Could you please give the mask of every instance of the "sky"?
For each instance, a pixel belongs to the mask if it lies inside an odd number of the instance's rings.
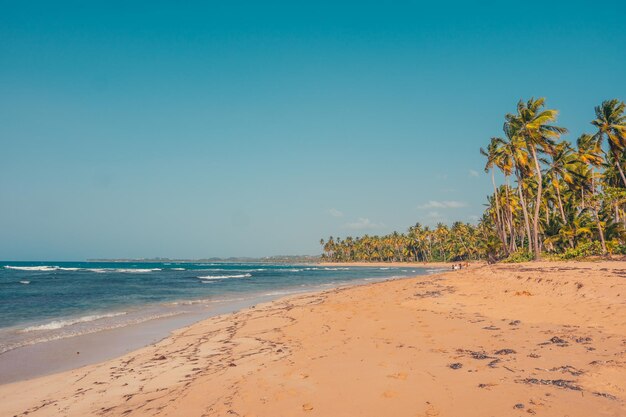
[[[569,140],[592,130],[593,108],[607,98],[626,100],[625,2],[473,2],[359,2],[322,1],[306,2],[18,1],[0,1],[0,260],[79,260],[91,258],[167,257],[186,258],[319,254],[319,238],[405,231],[411,224],[462,221],[475,223],[492,188],[479,148],[501,134],[503,120],[521,98],[546,97],[548,107],[560,109],[559,124],[570,129]]]

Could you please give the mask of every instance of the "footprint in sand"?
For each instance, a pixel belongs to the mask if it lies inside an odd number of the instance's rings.
[[[400,372],[386,376],[389,378],[391,378],[399,380],[406,380],[408,376],[408,374],[404,372]]]
[[[430,405],[429,404],[424,414],[418,414],[418,417],[435,417],[440,415],[440,413],[434,406]]]
[[[385,398],[393,398],[397,396],[397,393],[395,391],[387,390],[382,393],[382,396]]]

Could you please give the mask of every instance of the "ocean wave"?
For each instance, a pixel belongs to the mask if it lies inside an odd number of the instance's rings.
[[[81,271],[86,271],[100,273],[144,273],[157,271],[161,271],[161,268],[90,268],[68,267],[64,267],[53,265],[31,266],[17,266],[5,265],[4,268],[7,269],[24,271],[39,272],[66,271],[72,272]],[[183,269],[172,268],[178,270],[185,270]]]
[[[109,330],[121,328],[146,322],[151,320],[162,319],[184,314],[185,314],[185,311],[176,311],[159,314],[154,314],[145,316],[124,322],[112,323],[104,327],[97,327],[81,329],[79,331],[69,332],[53,332],[44,336],[42,336],[20,341],[16,343],[11,343],[4,345],[0,342],[0,355],[14,349],[39,343],[69,338],[72,337],[96,333],[105,330]],[[120,315],[125,313],[115,313]],[[20,332],[26,332],[25,329]]]
[[[253,276],[249,273],[245,273],[247,274],[226,275],[216,275],[198,276],[197,278],[204,280],[216,280],[220,279],[239,278],[248,278]]]
[[[57,270],[61,267],[55,266],[13,266],[5,265],[4,268],[7,269],[17,270],[28,271],[52,271]]]
[[[163,269],[157,268],[86,268],[84,269],[77,269],[80,270],[99,273],[146,273],[160,271]]]
[[[271,292],[263,293],[263,296],[273,296],[288,295],[297,293],[299,291],[287,290],[285,291],[275,291]]]
[[[185,271],[185,268],[171,268],[171,270],[176,271]]]
[[[430,274],[433,274],[450,270],[449,268],[433,268],[431,269],[427,269],[426,272]]]
[[[27,327],[21,330],[22,332],[26,332],[48,330],[52,330],[59,329],[76,324],[81,323],[89,322],[105,318],[110,318],[119,316],[127,314],[126,312],[118,312],[116,313],[111,313],[99,315],[89,315],[73,319],[61,320],[57,320],[41,325]]]

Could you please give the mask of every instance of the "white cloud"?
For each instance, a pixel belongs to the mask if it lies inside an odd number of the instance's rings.
[[[343,217],[344,213],[334,208],[330,208],[332,209],[327,210],[327,213],[334,217]]]
[[[465,202],[450,200],[446,201],[437,201],[431,200],[426,203],[418,206],[419,209],[439,209],[460,208],[468,206]]]
[[[479,177],[479,173],[475,170],[471,169],[469,171],[469,175],[472,177]]]
[[[344,226],[345,228],[353,230],[364,230],[379,229],[385,226],[381,223],[376,223],[372,222],[367,218],[359,218],[356,222],[346,223]]]

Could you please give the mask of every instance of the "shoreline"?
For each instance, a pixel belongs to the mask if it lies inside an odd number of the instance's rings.
[[[425,268],[445,268],[451,270],[453,265],[461,264],[465,265],[467,261],[459,261],[455,262],[321,262],[316,265],[327,267],[335,266],[340,267],[392,267],[396,268],[403,267],[416,268],[414,267]],[[475,267],[485,265],[486,261],[469,261],[469,267]]]
[[[36,378],[105,362],[155,344],[169,337],[174,333],[213,317],[235,313],[262,304],[298,295],[320,293],[335,288],[343,288],[364,285],[374,282],[408,278],[406,277],[394,277],[374,278],[370,277],[336,284],[323,284],[307,287],[289,287],[274,291],[257,293],[244,293],[238,298],[216,301],[203,300],[208,303],[196,303],[197,300],[189,300],[196,310],[182,310],[177,313],[149,319],[135,323],[126,324],[118,327],[98,329],[87,333],[72,335],[21,345],[0,353],[0,385],[26,381]],[[187,300],[163,303],[162,308],[174,304],[187,305]],[[147,305],[153,311],[160,305]]]
[[[626,359],[623,344],[626,339],[626,282],[626,262],[568,263],[549,262],[471,267],[465,270],[331,289],[319,292],[293,295],[226,315],[212,317],[173,332],[170,337],[116,359],[26,381],[0,385],[0,415],[19,415],[27,411],[29,415],[154,415],[224,415],[233,412],[240,415],[380,415],[435,416],[527,415],[614,416],[626,411]]]

